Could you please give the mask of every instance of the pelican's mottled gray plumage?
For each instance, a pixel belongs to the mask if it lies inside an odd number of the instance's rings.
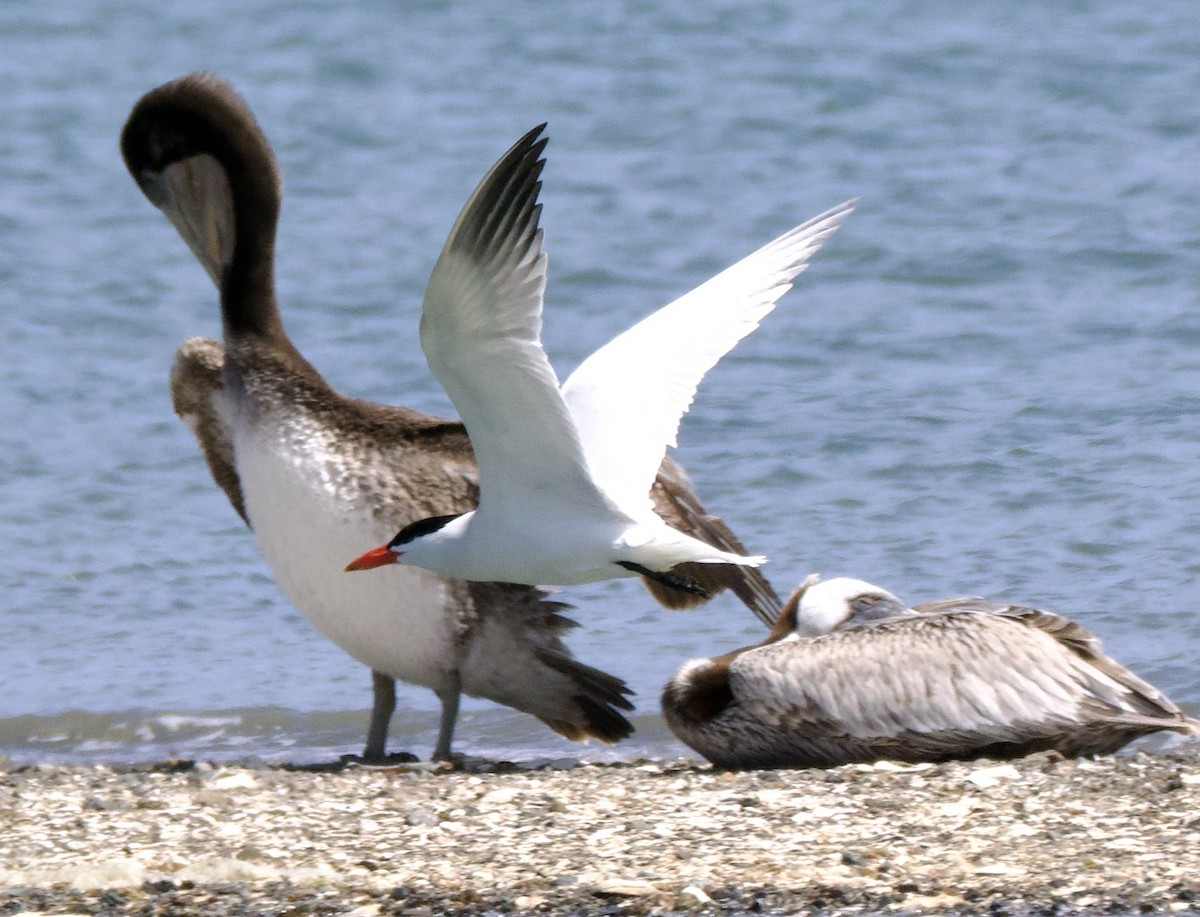
[[[576,661],[560,635],[572,624],[542,588],[460,582],[401,567],[373,577],[344,577],[340,569],[357,551],[419,518],[471,510],[479,494],[472,448],[461,423],[344,396],[334,390],[294,346],[284,330],[274,289],[274,247],[282,187],[272,148],[247,105],[226,82],[210,74],[191,74],[149,92],[136,104],[122,133],[121,148],[130,173],[149,200],[166,214],[219,289],[224,342],[194,338],[179,347],[171,374],[173,406],[196,435],[215,481],[250,528],[281,589],[325,636],[372,669],[375,699],[364,757],[383,758],[397,678],[434,689],[443,707],[435,757],[448,757],[461,693],[484,697],[530,713],[567,738],[617,741],[633,729],[620,711],[630,709],[625,682]],[[737,554],[745,550],[720,520],[705,514],[678,466],[665,461],[655,489],[656,506],[670,523]],[[781,604],[762,574],[745,568],[717,567],[695,574],[711,592],[730,587],[764,620],[773,620]],[[672,595],[673,607],[699,604],[698,596]],[[537,129],[516,146],[537,144]]]
[[[1197,732],[1200,724],[1184,715],[1166,696],[1103,653],[1099,640],[1079,625],[1049,612],[974,598],[947,599],[910,608],[885,591],[858,580],[836,579],[821,583],[810,577],[791,598],[765,643],[712,659],[690,661],[670,680],[663,693],[663,714],[679,738],[717,765],[736,768],[828,766],[885,759],[914,762],[979,757],[1015,757],[1050,748],[1070,756],[1111,753],[1137,737],[1160,730]]]

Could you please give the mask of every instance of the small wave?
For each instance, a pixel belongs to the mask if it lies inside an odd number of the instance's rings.
[[[137,710],[112,713],[73,711],[47,716],[26,715],[0,719],[0,755],[17,765],[41,763],[128,764],[175,759],[190,759],[226,762],[249,759],[292,764],[334,761],[343,755],[361,752],[368,720],[365,710],[309,713],[286,708],[260,707],[223,711],[190,712]],[[521,762],[570,758],[600,762],[623,761],[646,757],[675,757],[686,752],[673,738],[657,715],[637,718],[635,737],[617,746],[572,743],[558,738],[533,718],[502,709],[464,710],[459,720],[455,749],[468,756]],[[392,726],[389,749],[428,757],[437,738],[438,717],[426,714],[397,714]]]

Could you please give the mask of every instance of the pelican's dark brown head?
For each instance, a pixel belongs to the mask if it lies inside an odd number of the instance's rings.
[[[197,156],[210,155],[227,171],[230,183],[253,190],[256,204],[277,214],[281,197],[279,174],[273,151],[251,110],[227,81],[211,73],[194,73],[166,83],[143,96],[133,108],[121,134],[121,151],[128,170],[156,207],[163,205],[151,195],[157,192],[152,180],[171,166]]]
[[[225,80],[208,73],[196,73],[171,81],[149,92],[135,104],[121,134],[121,151],[128,170],[146,197],[164,212],[222,292],[226,330],[271,333],[282,331],[274,303],[274,243],[282,195],[278,167],[271,147],[248,106]]]

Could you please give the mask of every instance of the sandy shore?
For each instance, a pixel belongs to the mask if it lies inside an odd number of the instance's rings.
[[[514,912],[550,914],[769,913],[1009,914],[1200,913],[1200,753],[1134,755],[1087,762],[1037,756],[1013,763],[848,766],[832,770],[725,773],[691,762],[525,767],[477,764],[459,772],[351,767],[330,773],[184,763],[125,768],[70,766],[7,767],[0,774],[0,913],[357,915]]]

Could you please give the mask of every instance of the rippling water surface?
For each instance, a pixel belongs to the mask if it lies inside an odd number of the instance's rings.
[[[1097,632],[1114,655],[1200,714],[1200,426],[1197,5],[1183,0],[1140,6],[1094,2],[954,8],[938,2],[573,4],[75,2],[0,6],[0,482],[0,751],[17,760],[142,758],[156,755],[318,757],[360,748],[369,700],[369,673],[319,636],[282,597],[169,403],[165,379],[175,346],[188,335],[220,333],[214,291],[184,245],[123,172],[116,141],[129,107],[152,86],[196,68],[224,73],[245,95],[277,149],[287,190],[279,242],[279,285],[289,331],[302,350],[344,392],[452,414],[423,362],[415,334],[422,286],[459,205],[496,156],[533,124],[550,121],[544,221],[551,258],[546,343],[562,372],[616,332],[788,227],[851,195],[862,204],[764,326],[709,376],[681,430],[679,454],[706,502],[771,561],[767,571],[782,592],[812,570],[867,577],[912,600],[975,592],[1066,612]],[[681,753],[657,716],[657,692],[677,664],[757,639],[756,620],[729,598],[690,615],[665,615],[634,581],[565,589],[582,624],[571,643],[581,658],[627,678],[639,694],[638,735],[606,756]],[[537,757],[580,753],[531,719],[485,702],[467,703],[457,745],[467,753]],[[404,688],[393,743],[428,755],[438,723],[432,693]]]

